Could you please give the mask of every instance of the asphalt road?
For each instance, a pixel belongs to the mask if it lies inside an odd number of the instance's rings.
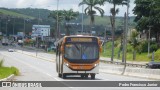
[[[14,80],[15,81],[90,81],[90,78],[86,79],[82,79],[78,76],[72,76],[66,79],[62,79],[58,77],[56,72],[55,67],[56,67],[54,61],[55,56],[53,54],[53,61],[49,61],[43,60],[40,58],[38,58],[21,53],[15,52],[8,52],[7,49],[9,47],[1,47],[0,50],[0,55],[5,58],[4,64],[7,66],[13,66],[17,67],[20,71],[21,74],[20,75],[15,77]],[[70,89],[77,90],[86,90],[90,89],[97,90],[107,90],[105,89],[114,90],[136,90],[134,89],[139,90],[159,90],[159,88],[147,87],[110,87],[65,87],[61,88],[59,87],[56,87],[52,88],[0,88],[0,90],[36,90],[51,90],[55,89],[60,90],[72,90]],[[100,72],[100,73],[96,75],[96,77],[95,81],[150,81],[150,79],[145,79],[141,78],[124,76],[120,75],[109,74]],[[100,66],[104,68],[107,64],[101,63]],[[42,55],[46,55],[48,54],[40,53],[39,52],[40,57]],[[34,52],[30,52],[33,53],[34,55]],[[63,83],[66,84],[67,86],[67,83]]]

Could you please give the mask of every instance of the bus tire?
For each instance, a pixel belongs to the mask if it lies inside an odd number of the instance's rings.
[[[58,77],[62,77],[62,73],[61,75],[59,72]]]
[[[66,74],[62,74],[62,78],[65,79],[66,79]]]
[[[88,74],[85,74],[85,78],[88,78]]]
[[[81,74],[81,75],[82,80],[85,76],[84,74]]]
[[[91,74],[91,79],[95,79],[95,74]]]
[[[59,72],[58,69],[58,64],[56,60],[56,71]]]

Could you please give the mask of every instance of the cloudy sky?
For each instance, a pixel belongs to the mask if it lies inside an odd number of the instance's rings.
[[[57,8],[57,0],[0,0],[0,7],[11,8],[29,8],[27,7],[34,8],[43,8],[51,10],[56,10]],[[76,11],[82,12],[82,7],[79,7],[78,4],[83,0],[59,0],[59,9],[60,9],[64,10],[63,9],[67,10],[72,8],[75,12]],[[105,11],[105,15],[110,15],[110,9],[112,6],[113,5],[107,3],[103,6],[102,7]],[[120,16],[124,16],[124,14],[126,11],[126,6],[118,6],[117,8],[121,9],[120,10],[119,14],[117,15]],[[134,2],[133,4],[134,0],[131,0],[129,11],[130,14],[128,15],[133,16],[133,14],[132,9],[133,9],[135,5]],[[84,7],[86,7],[85,5]]]

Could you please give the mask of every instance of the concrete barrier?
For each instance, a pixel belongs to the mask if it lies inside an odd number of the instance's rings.
[[[136,76],[141,77],[153,79],[160,79],[160,70],[158,69],[152,69],[138,68],[126,68],[125,71],[124,75]]]
[[[102,67],[100,68],[100,72],[108,73],[117,74],[125,75],[129,76],[133,76],[146,78],[153,79],[159,79],[160,81],[160,69],[154,69],[140,68],[126,67],[125,72],[123,67],[113,67],[109,66],[107,67]],[[124,70],[124,74],[123,72]]]
[[[23,52],[23,54],[34,57],[39,58],[39,59],[51,62],[55,62],[54,58],[52,59],[47,58],[45,57],[37,56],[34,54],[29,52],[18,50],[16,50],[16,52],[21,53]]]

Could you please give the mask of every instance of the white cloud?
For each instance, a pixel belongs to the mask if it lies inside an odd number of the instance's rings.
[[[0,0],[0,5],[1,3],[0,7],[11,8],[25,8],[29,7],[34,8],[43,8],[51,10],[56,10],[57,8],[57,0]],[[75,11],[79,11],[79,12],[83,11],[81,9],[81,5],[79,8],[78,4],[83,0],[59,0],[59,9],[63,9],[61,10],[65,9],[67,10],[72,8]],[[110,8],[113,7],[111,4],[106,3],[104,7],[103,5],[102,7],[105,11],[105,15],[110,15]],[[121,10],[120,11],[118,15],[119,16],[123,16],[126,11],[126,6],[119,6],[117,7]],[[130,15],[132,16],[133,14],[132,9],[133,9],[135,5],[133,4],[134,0],[131,0],[130,7]]]

